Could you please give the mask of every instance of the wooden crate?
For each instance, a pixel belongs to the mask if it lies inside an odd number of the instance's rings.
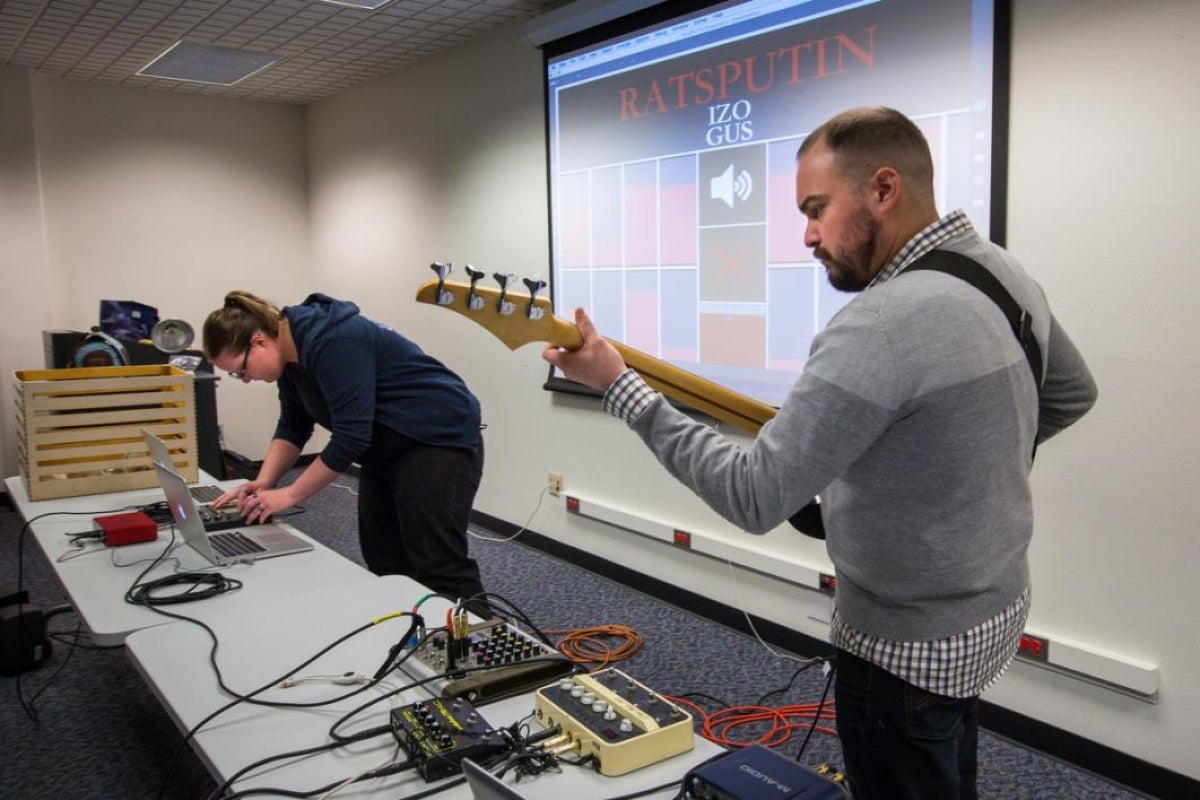
[[[168,365],[139,366],[15,371],[14,375],[20,466],[30,499],[39,500],[121,491],[158,486],[158,481],[140,430],[146,428],[166,441],[178,472],[190,483],[199,480],[194,384],[192,374]]]

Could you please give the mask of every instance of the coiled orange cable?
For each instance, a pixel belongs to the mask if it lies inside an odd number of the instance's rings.
[[[607,624],[592,627],[573,629],[552,629],[544,631],[549,635],[563,635],[556,645],[557,649],[573,662],[581,664],[598,664],[597,670],[611,663],[631,658],[643,646],[643,639],[641,635],[627,626],[615,624]]]
[[[833,702],[791,705],[775,708],[760,706],[735,706],[719,710],[710,714],[694,702],[683,698],[666,697],[672,702],[689,707],[701,721],[699,732],[706,739],[730,748],[740,748],[758,744],[771,748],[777,747],[789,741],[793,731],[807,730],[815,716],[819,721],[835,719]],[[750,740],[734,738],[732,733],[742,726],[759,724],[770,721],[770,728],[757,738]],[[834,728],[818,724],[815,730],[837,736]]]

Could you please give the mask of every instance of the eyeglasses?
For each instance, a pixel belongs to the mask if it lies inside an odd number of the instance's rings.
[[[251,350],[251,346],[248,346],[243,357],[240,367],[237,371],[229,373],[230,377],[236,380],[245,380],[248,360]]]

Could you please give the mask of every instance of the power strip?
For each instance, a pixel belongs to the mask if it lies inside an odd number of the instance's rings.
[[[575,675],[538,690],[535,699],[535,717],[545,728],[558,728],[568,743],[582,755],[595,758],[600,773],[609,776],[622,775],[692,749],[694,745],[693,721],[691,715],[619,670],[612,668],[587,675]]]
[[[461,698],[449,700],[435,699],[428,701],[421,701],[395,709],[391,713],[393,733],[400,745],[416,763],[416,769],[426,782],[431,782],[461,772],[461,761],[465,758],[479,761],[506,750],[509,746],[503,737],[490,726],[469,702]]]
[[[435,696],[464,698],[479,706],[543,686],[574,671],[574,664],[555,649],[535,639],[509,623],[497,619],[469,626],[465,637],[453,638],[449,630],[434,632],[400,665],[400,669],[415,680],[428,681],[423,685]]]

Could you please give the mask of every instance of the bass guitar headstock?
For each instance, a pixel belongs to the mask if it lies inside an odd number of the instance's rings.
[[[512,350],[532,342],[547,342],[571,349],[578,348],[583,342],[574,324],[554,317],[549,299],[538,295],[547,285],[537,276],[521,280],[528,292],[523,294],[512,291],[516,281],[516,275],[496,272],[491,276],[498,286],[481,285],[486,273],[468,264],[465,268],[470,283],[446,280],[453,268],[452,262],[434,262],[430,267],[438,276],[422,284],[417,291],[416,301],[442,307],[463,315],[485,328]]]

